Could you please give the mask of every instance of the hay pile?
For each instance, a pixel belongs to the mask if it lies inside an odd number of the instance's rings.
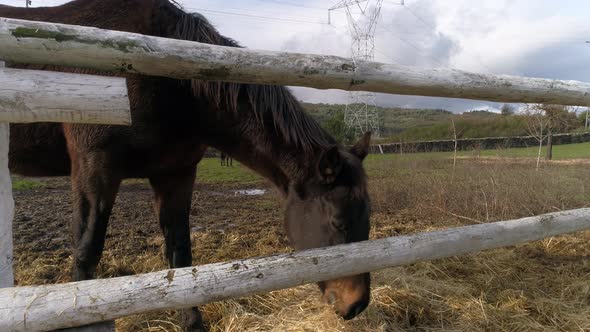
[[[209,304],[200,308],[212,331],[590,331],[590,232],[580,232],[523,245],[385,270],[373,274],[372,304],[363,314],[351,321],[343,321],[336,316],[328,305],[322,303],[316,285],[310,285],[244,298]],[[371,238],[377,238],[470,224],[509,219],[559,210],[590,206],[590,169],[581,165],[550,165],[537,172],[528,164],[484,163],[461,159],[454,173],[446,160],[387,159],[369,164],[374,211]],[[193,227],[194,248],[193,253],[197,264],[289,251],[283,231],[280,209],[272,194],[256,197],[220,197],[202,186],[195,194],[196,207],[191,220]],[[124,187],[107,242],[105,254],[99,270],[101,277],[153,271],[166,267],[160,255],[163,242],[149,205],[149,190]],[[69,281],[69,251],[66,240],[48,251],[36,251],[25,243],[17,243],[16,275],[20,285]],[[117,321],[118,331],[181,331],[174,311],[126,317]],[[67,228],[55,226],[42,232],[53,232],[67,238]],[[60,213],[56,226],[69,220],[69,213]],[[141,223],[120,227],[123,220],[141,220]],[[17,221],[29,208],[17,209]],[[38,215],[49,214],[54,202]],[[138,200],[138,191],[145,196],[146,200]],[[41,191],[39,197],[48,196]]]

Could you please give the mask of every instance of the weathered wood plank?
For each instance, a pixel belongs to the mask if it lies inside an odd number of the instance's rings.
[[[22,287],[0,289],[0,331],[43,331],[107,320],[147,311],[188,307],[226,299],[258,293],[395,266],[502,247],[590,228],[590,208],[586,208],[506,221],[447,229],[408,236],[401,236],[317,249],[295,253],[169,270],[139,275],[54,285]]]
[[[10,175],[8,168],[9,127],[9,123],[0,123],[0,288],[13,286],[13,270],[12,266],[13,258],[13,244],[12,229],[14,209],[14,202],[12,194],[12,187]]]
[[[14,202],[12,194],[12,187],[10,175],[8,168],[9,132],[9,123],[0,123],[0,288],[8,287],[12,287],[14,282],[13,269],[13,242],[12,229],[14,209]],[[4,67],[4,63],[0,61],[0,70]]]
[[[55,72],[4,68],[0,70],[0,122],[67,122],[105,124],[131,124],[130,109],[125,78],[75,74]]]
[[[241,49],[85,27],[0,18],[0,59],[18,62],[75,66],[108,71],[128,72],[185,79],[190,78],[252,83],[303,86],[322,89],[337,89],[388,93],[488,100],[492,101],[548,103],[568,105],[590,105],[590,83],[486,74],[477,74],[459,70],[442,68],[434,69],[418,68],[372,62],[353,62],[342,57]]]

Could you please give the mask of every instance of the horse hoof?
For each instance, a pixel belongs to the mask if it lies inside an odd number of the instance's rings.
[[[200,311],[196,308],[185,309],[180,311],[180,318],[181,322],[184,327],[184,331],[189,332],[208,332],[208,329],[204,326],[202,318]]]
[[[189,332],[208,332],[208,329],[204,326],[202,322],[196,322],[188,326],[187,325],[184,329],[184,331]]]
[[[113,321],[104,321],[106,322],[102,322],[78,327],[64,329],[56,330],[54,331],[67,332],[115,332],[115,322]]]

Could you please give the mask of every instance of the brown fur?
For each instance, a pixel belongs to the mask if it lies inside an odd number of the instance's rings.
[[[147,177],[155,193],[154,207],[166,240],[166,256],[172,268],[192,265],[188,218],[196,167],[207,146],[215,147],[266,177],[275,184],[286,200],[285,225],[293,246],[302,249],[365,240],[368,236],[370,210],[365,176],[361,163],[368,149],[368,135],[349,151],[344,150],[308,115],[286,87],[174,79],[124,74],[127,79],[133,125],[129,127],[79,124],[37,124],[11,125],[10,168],[15,172],[33,176],[71,175],[73,195],[73,276],[75,280],[92,278],[102,253],[109,216],[122,178]],[[0,16],[89,26],[238,47],[236,42],[219,34],[202,15],[186,13],[167,0],[77,0],[58,7],[26,9],[0,6]],[[321,283],[322,290],[329,289],[339,300],[338,312],[345,318],[352,318],[368,305],[368,274]],[[115,75],[77,68],[9,64],[9,66],[94,74]],[[196,330],[202,328],[198,312],[195,308],[186,312],[189,329]]]

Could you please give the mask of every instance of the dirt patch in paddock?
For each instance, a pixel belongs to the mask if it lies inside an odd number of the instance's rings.
[[[279,206],[275,199],[271,188],[261,197],[235,194],[239,187],[206,185],[196,185],[193,195],[193,206],[190,217],[192,237],[195,244],[194,257],[197,263],[204,263],[256,254],[266,249],[269,253],[279,249],[287,250],[286,239],[281,229]],[[15,282],[20,285],[52,283],[69,281],[70,269],[70,223],[72,212],[69,178],[44,178],[34,180],[43,182],[42,188],[15,192],[16,206],[14,228],[17,273]],[[152,209],[152,193],[146,181],[133,180],[124,182],[117,198],[109,224],[103,261],[98,272],[101,278],[132,274],[137,271],[156,270],[164,267],[164,263],[158,256],[164,242],[159,226]],[[136,262],[135,257],[147,256],[156,256],[151,269],[143,262]],[[230,248],[221,242],[235,242]],[[239,235],[239,241],[234,238]]]
[[[372,303],[366,312],[352,321],[343,321],[319,300],[319,293],[314,285],[306,286],[206,305],[202,309],[211,331],[533,331],[590,331],[590,232],[581,232],[518,246],[380,271],[373,274]],[[447,162],[417,161],[388,161],[370,168],[373,175],[370,186],[373,203],[373,222],[371,237],[376,238],[537,214],[563,209],[590,206],[589,170],[584,166],[550,166],[537,172],[525,165],[485,164],[460,161],[455,173],[450,173]],[[282,212],[273,189],[265,185],[207,185],[195,186],[191,222],[194,265],[289,251],[282,227]],[[43,187],[16,192],[15,240],[16,278],[19,285],[67,282],[70,278],[69,222],[71,217],[69,181],[63,178],[42,179]],[[121,188],[110,222],[105,251],[98,273],[103,278],[165,269],[162,253],[163,239],[151,208],[151,191],[145,181],[127,181]],[[117,320],[118,331],[180,331],[175,311],[167,311],[133,316]],[[236,190],[255,188],[270,190],[259,196],[235,195]]]

